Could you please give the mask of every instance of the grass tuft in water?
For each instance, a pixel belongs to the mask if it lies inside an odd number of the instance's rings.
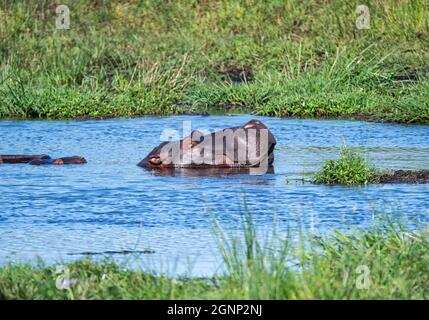
[[[380,174],[365,158],[365,157],[357,152],[353,151],[345,145],[341,148],[341,153],[339,158],[334,160],[328,160],[321,169],[315,176],[314,183],[350,185],[359,184],[377,183],[379,180]]]

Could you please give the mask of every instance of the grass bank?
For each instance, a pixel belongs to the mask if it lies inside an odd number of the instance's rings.
[[[61,268],[42,265],[32,266],[25,264],[8,265],[0,268],[0,298],[5,299],[429,299],[429,237],[426,231],[415,233],[387,222],[380,226],[347,234],[338,232],[330,236],[316,237],[305,237],[305,242],[293,243],[273,233],[265,243],[260,241],[252,221],[249,215],[245,220],[243,238],[229,238],[218,228],[216,230],[227,273],[210,279],[174,278],[137,271],[125,270],[113,262],[95,263],[85,260],[65,265]]]
[[[427,48],[429,37],[428,3],[424,1],[373,0],[368,3],[370,18],[369,29],[357,29],[355,23],[360,13],[356,13],[357,1],[319,1],[277,0],[268,2],[228,0],[204,1],[191,0],[173,1],[139,1],[79,0],[66,2],[70,10],[70,29],[56,29],[56,5],[54,1],[0,1],[0,118],[59,118],[161,115],[223,111],[243,111],[261,115],[307,117],[349,117],[406,123],[429,123],[429,54]]]

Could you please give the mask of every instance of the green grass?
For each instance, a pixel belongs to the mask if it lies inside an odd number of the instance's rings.
[[[370,30],[357,30],[355,26],[357,1],[318,1],[278,0],[268,2],[229,0],[201,1],[196,0],[164,1],[149,0],[141,1],[78,0],[65,3],[70,7],[71,23],[69,30],[56,30],[55,25],[56,14],[54,1],[0,1],[0,118],[60,118],[159,115],[227,111],[242,111],[261,115],[305,117],[350,117],[406,123],[429,123],[428,74],[429,9],[427,1],[372,0],[368,2],[371,18]],[[241,72],[242,82],[230,81]],[[402,81],[408,76],[414,81]]]
[[[341,150],[339,159],[330,160],[326,161],[318,173],[317,172],[314,178],[314,183],[351,185],[360,184],[376,183],[379,182],[380,174],[365,158],[363,155],[350,149],[345,144]]]
[[[330,236],[314,237],[303,237],[299,243],[291,242],[287,237],[275,232],[266,237],[260,237],[250,215],[246,215],[241,237],[230,237],[218,225],[215,229],[226,267],[226,273],[210,279],[182,278],[174,278],[137,271],[125,270],[113,262],[95,263],[85,260],[65,265],[70,271],[69,277],[75,281],[68,289],[58,290],[55,283],[58,276],[55,266],[20,264],[12,264],[0,268],[0,298],[9,299],[429,299],[429,237],[426,231],[415,233],[388,222],[363,230],[347,233],[335,232]]]

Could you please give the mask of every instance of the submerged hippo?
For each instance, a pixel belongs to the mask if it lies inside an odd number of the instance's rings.
[[[0,155],[0,163],[12,164],[23,163],[28,163],[34,160],[39,159],[50,159],[49,155],[43,154],[41,155]]]
[[[78,164],[83,164],[87,163],[86,159],[82,157],[78,156],[74,156],[70,157],[64,157],[56,159],[49,158],[47,159],[35,159],[28,163],[31,165],[50,165],[48,164],[57,165]]]
[[[0,155],[0,163],[10,164],[25,163],[32,165],[46,165],[51,164],[55,165],[74,164],[83,164],[87,163],[86,159],[82,157],[78,156],[66,157],[56,159],[52,159],[49,155],[41,154],[43,155]]]
[[[170,169],[175,168],[198,169],[210,169],[217,168],[232,169],[230,168],[241,169],[256,170],[265,173],[271,168],[274,160],[274,148],[276,144],[276,140],[271,132],[264,123],[258,120],[252,120],[241,126],[229,128],[205,135],[198,131],[193,131],[191,135],[181,140],[162,143],[151,151],[138,165],[148,169]]]

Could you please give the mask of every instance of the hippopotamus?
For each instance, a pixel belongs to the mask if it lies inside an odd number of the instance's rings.
[[[56,159],[52,159],[49,155],[43,154],[41,155],[0,155],[0,163],[10,164],[25,163],[32,165],[46,165],[51,164],[55,165],[72,164],[83,164],[87,163],[86,159],[80,156],[64,157]]]
[[[205,135],[199,131],[194,131],[188,136],[181,140],[168,142],[163,142],[152,150],[138,165],[147,169],[154,170],[162,170],[178,168],[195,169],[211,169],[215,168],[232,169],[247,169],[256,172],[266,173],[271,168],[274,161],[274,148],[276,144],[276,139],[266,125],[259,120],[253,119],[241,126],[234,127],[225,129]]]
[[[49,156],[45,154],[40,154],[42,155],[0,155],[0,163],[12,164],[23,163],[28,163],[34,160],[39,159],[47,159],[51,158]]]
[[[64,157],[56,159],[49,158],[47,159],[35,159],[28,163],[31,165],[50,165],[48,164],[56,165],[77,164],[83,164],[87,163],[86,159],[82,157],[78,156],[74,156],[70,157]]]

